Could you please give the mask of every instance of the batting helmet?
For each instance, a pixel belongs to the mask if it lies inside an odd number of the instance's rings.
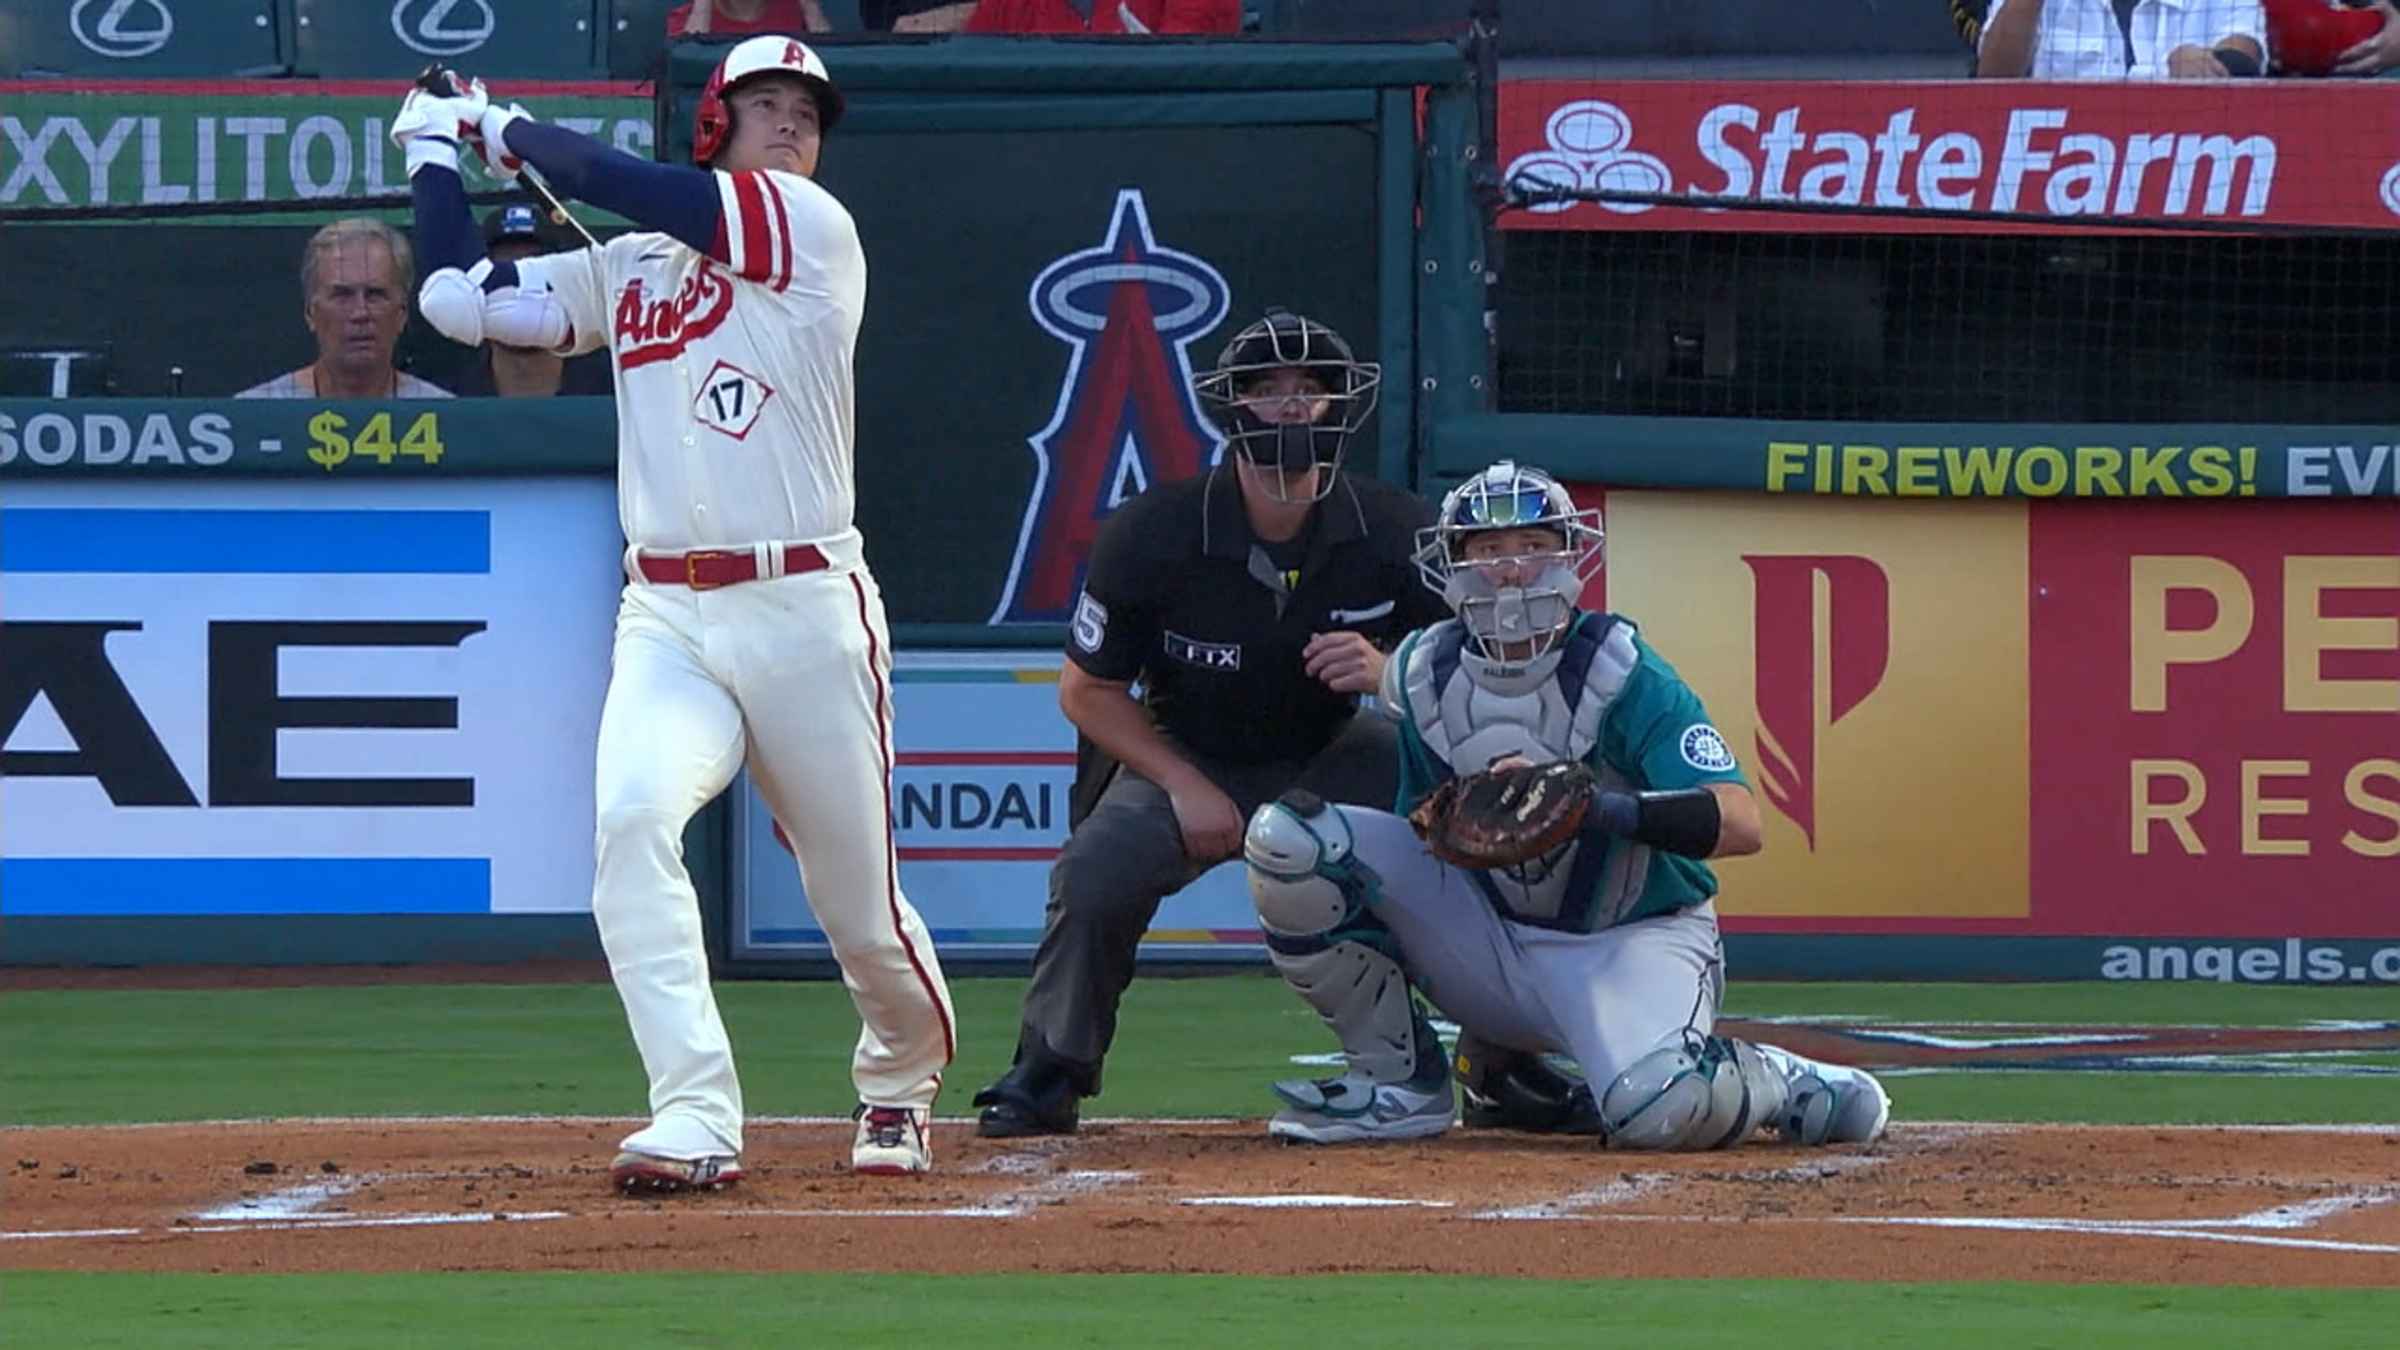
[[[701,93],[695,121],[692,150],[695,163],[707,167],[723,149],[733,130],[733,113],[726,100],[742,83],[768,74],[789,74],[800,78],[818,104],[820,131],[831,132],[843,114],[844,102],[819,56],[808,46],[793,38],[769,35],[750,38],[732,47],[716,68]]]
[[[1222,351],[1214,368],[1195,379],[1194,388],[1231,447],[1254,464],[1277,470],[1279,498],[1284,475],[1303,476],[1311,467],[1337,468],[1351,436],[1361,429],[1376,403],[1381,374],[1379,363],[1357,361],[1350,346],[1329,326],[1277,306],[1233,336]],[[1323,393],[1303,400],[1313,405],[1305,422],[1262,416],[1257,405],[1273,400],[1258,394],[1255,387],[1267,376],[1292,368],[1315,378]],[[1334,474],[1319,474],[1314,496],[1320,498],[1331,490]]]

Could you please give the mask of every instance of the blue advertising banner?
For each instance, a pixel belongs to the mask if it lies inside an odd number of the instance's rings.
[[[1059,657],[1055,652],[901,652],[894,673],[896,760],[893,801],[902,891],[921,914],[945,957],[1004,958],[1029,956],[1040,939],[1050,865],[1067,834],[1069,789],[1074,775],[1075,735],[1056,704]],[[811,959],[831,954],[812,915],[793,857],[775,837],[772,818],[744,780],[736,780],[730,954],[736,960]],[[1239,865],[1216,868],[1164,903],[1142,947],[1144,960],[1251,961],[1263,960],[1255,916]]]

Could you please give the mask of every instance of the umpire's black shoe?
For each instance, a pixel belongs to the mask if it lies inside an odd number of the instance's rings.
[[[976,1129],[980,1137],[999,1138],[1074,1134],[1079,1124],[1079,1098],[1072,1084],[1059,1077],[1042,1076],[1046,1081],[1035,1081],[1037,1076],[1021,1063],[997,1082],[977,1093],[972,1104],[982,1108]]]

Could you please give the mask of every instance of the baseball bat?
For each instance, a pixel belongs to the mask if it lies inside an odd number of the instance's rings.
[[[528,162],[520,167],[520,175],[546,207],[553,223],[571,226],[593,248],[599,247],[599,241],[574,217],[536,169]],[[436,62],[427,66],[415,82],[416,87],[439,97],[457,97],[461,91],[456,73]],[[505,153],[504,146],[494,153]]]

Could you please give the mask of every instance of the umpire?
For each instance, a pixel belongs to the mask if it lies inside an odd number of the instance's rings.
[[[1443,601],[1419,581],[1412,558],[1417,533],[1434,515],[1411,493],[1341,472],[1341,456],[1374,407],[1380,367],[1357,359],[1333,329],[1283,309],[1273,309],[1234,337],[1195,387],[1232,451],[1204,476],[1152,487],[1119,509],[1097,536],[1069,636],[1059,701],[1084,741],[1074,797],[1075,824],[1050,873],[1046,924],[1025,998],[1014,1067],[974,1098],[984,1137],[1073,1132],[1081,1097],[1097,1095],[1122,993],[1133,978],[1138,944],[1163,900],[1237,852],[1249,813],[1297,784],[1335,801],[1388,807],[1396,794],[1397,748],[1391,722],[1357,712],[1357,696],[1377,689],[1388,649],[1405,633],[1448,616]]]

